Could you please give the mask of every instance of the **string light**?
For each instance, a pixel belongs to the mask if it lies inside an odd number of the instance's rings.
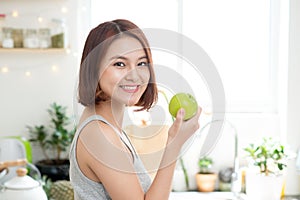
[[[12,11],[12,17],[18,17],[19,16],[19,12],[17,10],[13,10],[15,11]]]
[[[66,51],[67,54],[70,54],[71,53],[71,49],[69,48],[67,48]]]
[[[67,13],[68,11],[69,10],[65,7],[62,7],[61,10],[62,13]]]
[[[0,66],[0,75],[3,74],[8,74],[13,73],[18,71],[22,74],[27,77],[31,77],[33,75],[32,73],[34,69],[39,68],[42,66],[45,66],[45,63],[39,63],[41,64],[36,64],[38,65],[23,67],[25,66],[20,67],[16,66]],[[26,13],[23,13],[20,11],[16,9],[12,9],[14,10],[9,11],[6,13],[5,14],[12,17],[17,18],[24,15],[25,16],[30,14]],[[47,23],[48,19],[43,17],[39,14],[37,14],[36,17],[37,22],[42,23]],[[48,65],[48,68],[54,73],[60,72],[59,71],[60,69],[58,65]],[[77,54],[73,52],[70,48],[67,48],[65,52],[69,55],[77,56]],[[62,6],[60,10],[62,12],[60,13],[67,14],[68,12],[68,7],[64,6]]]
[[[43,18],[42,17],[38,17],[37,19],[39,23],[42,23],[43,22]]]
[[[15,68],[15,69],[11,67],[4,66],[0,68],[0,75],[2,74],[6,74],[11,73],[15,71],[23,71],[22,73],[27,77],[33,76],[32,75],[32,71],[30,71],[33,69],[37,68],[38,66],[31,67],[31,69],[31,70],[29,70],[25,70],[25,71],[21,69]],[[51,71],[54,73],[58,73],[60,68],[59,67],[58,65],[54,65],[50,66]]]
[[[31,76],[31,72],[30,71],[26,71],[25,74],[25,76],[30,77]]]
[[[9,72],[9,68],[7,67],[2,67],[1,70],[2,73],[8,73]]]
[[[58,70],[58,66],[56,65],[52,65],[52,67],[51,68],[53,72],[57,72]]]
[[[78,55],[78,53],[77,52],[73,52],[72,56],[73,55],[75,57],[79,56]]]

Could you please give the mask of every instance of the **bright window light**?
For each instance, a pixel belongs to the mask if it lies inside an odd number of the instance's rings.
[[[204,49],[213,61],[220,75],[225,89],[227,112],[276,112],[277,68],[278,34],[280,26],[279,17],[278,0],[193,0],[154,0],[150,1],[142,0],[133,0],[129,1],[117,0],[106,1],[100,0],[91,0],[91,26],[93,27],[104,21],[122,18],[131,20],[142,28],[162,28],[180,32],[194,41]],[[181,69],[183,74],[191,85],[197,86],[196,93],[197,99],[201,99],[201,104],[209,107],[210,103],[209,92],[204,80],[195,73],[193,68],[184,62],[176,62],[176,57],[153,50],[154,62],[161,64],[172,62],[176,69]]]
[[[213,61],[222,79],[225,90],[227,109],[230,112],[262,112],[270,110],[271,101],[274,94],[271,93],[271,70],[274,70],[270,66],[270,47],[271,37],[270,0],[253,0],[249,1],[231,0],[212,0],[208,1],[204,0],[190,0],[188,1],[183,1],[183,34],[197,42],[208,54]],[[193,72],[185,67],[183,71],[188,78]],[[198,80],[189,78],[192,82]]]

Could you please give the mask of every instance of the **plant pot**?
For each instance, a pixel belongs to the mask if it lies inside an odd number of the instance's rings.
[[[69,167],[70,165],[69,160],[61,160],[61,162],[57,163],[53,160],[49,161],[51,162],[44,160],[40,160],[42,161],[39,161],[35,164],[36,166],[39,170],[42,175],[45,175],[53,181],[62,180],[69,180]]]
[[[247,172],[246,177],[246,189],[247,197],[249,197],[249,199],[262,200],[270,199],[275,200],[279,200],[281,199],[282,187],[283,189],[284,176],[282,175],[276,175],[272,174],[268,176],[263,175],[265,174],[251,172]]]
[[[210,192],[214,191],[217,178],[217,174],[215,173],[209,173],[203,174],[200,173],[196,174],[196,179],[198,191],[203,192]]]

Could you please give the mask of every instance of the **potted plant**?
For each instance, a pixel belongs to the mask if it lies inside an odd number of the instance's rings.
[[[198,164],[199,168],[199,172],[196,175],[196,179],[197,187],[200,192],[210,192],[214,191],[217,178],[217,173],[213,172],[211,169],[213,162],[212,158],[206,156],[204,157],[199,159]]]
[[[283,170],[286,166],[285,161],[286,163],[287,155],[284,146],[280,142],[275,140],[272,138],[263,138],[260,142],[256,144],[251,143],[244,149],[250,159],[250,167],[246,174],[246,192],[249,197],[258,200],[267,199],[280,200],[283,186]]]
[[[50,122],[49,126],[41,125],[31,126],[27,126],[30,136],[29,141],[36,143],[41,147],[44,157],[45,158],[35,163],[38,168],[42,174],[48,176],[52,181],[61,180],[67,180],[69,177],[69,160],[62,155],[65,153],[70,145],[74,136],[76,130],[75,126],[70,128],[67,127],[71,124],[70,117],[67,116],[66,111],[67,107],[65,107],[56,103],[52,103],[47,111],[50,117]]]

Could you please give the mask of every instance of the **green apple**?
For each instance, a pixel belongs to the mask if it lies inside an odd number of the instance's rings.
[[[187,120],[191,118],[197,113],[198,107],[197,101],[195,99],[191,94],[185,93],[176,93],[171,99],[169,103],[169,110],[170,114],[174,117],[176,117],[177,113],[180,108],[182,108],[186,111],[185,112],[184,120]]]

